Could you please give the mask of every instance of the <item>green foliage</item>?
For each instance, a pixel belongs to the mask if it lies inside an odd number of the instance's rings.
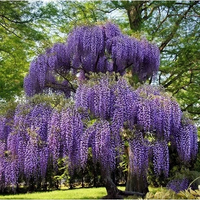
[[[0,115],[9,116],[13,116],[13,114],[15,111],[15,109],[18,103],[15,101],[11,100],[7,102],[3,101],[0,101]]]
[[[69,184],[70,180],[70,179],[67,162],[67,158],[62,158],[64,159],[59,159],[58,162],[58,166],[59,166],[57,174],[53,176],[52,182],[53,181],[61,181],[65,180],[64,184],[67,185],[68,182]],[[52,174],[49,175],[52,176]]]
[[[178,196],[174,191],[165,189],[166,188],[161,188],[158,192],[156,188],[156,191],[147,193],[146,197],[144,198],[147,199],[177,199],[178,197]]]
[[[183,191],[180,192],[176,194],[174,191],[165,189],[166,188],[161,188],[160,190],[156,189],[155,191],[152,191],[148,193],[147,194],[145,198],[146,199],[199,199],[200,194],[200,190],[194,190],[190,189]]]
[[[64,95],[60,94],[57,94],[53,93],[49,95],[45,94],[37,94],[30,98],[28,98],[24,101],[26,102],[27,101],[30,103],[37,104],[41,104],[46,103],[44,104],[51,106],[49,107],[55,108],[60,111],[65,107],[68,106],[73,105],[73,103],[70,99],[66,99]]]
[[[46,6],[41,2],[36,2],[30,3],[26,1],[16,1],[18,2],[10,1],[0,1],[0,33],[1,31],[0,42],[1,45],[0,50],[0,99],[9,100],[21,94],[23,89],[23,80],[25,75],[28,70],[30,59],[37,54],[42,52],[44,48],[50,45],[49,34],[53,31],[49,29],[50,25],[48,21],[50,16],[53,9],[52,7]]]

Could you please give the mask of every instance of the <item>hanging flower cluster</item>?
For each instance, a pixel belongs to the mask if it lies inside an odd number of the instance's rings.
[[[91,148],[94,163],[99,163],[102,169],[111,171],[114,170],[119,161],[120,155],[124,154],[125,141],[129,142],[129,167],[133,174],[139,178],[146,180],[149,162],[152,160],[155,174],[159,175],[163,174],[167,177],[169,173],[169,144],[176,149],[181,162],[188,164],[196,158],[197,152],[197,130],[190,120],[182,114],[180,108],[174,99],[164,94],[161,89],[150,86],[143,86],[134,91],[127,82],[122,77],[118,77],[106,74],[98,78],[94,77],[89,81],[83,82],[78,88],[75,97],[75,105],[67,105],[59,110],[50,106],[51,105],[28,103],[18,105],[11,119],[4,116],[0,116],[0,188],[12,187],[14,189],[19,181],[24,180],[28,184],[46,180],[46,176],[50,166],[52,166],[55,172],[58,171],[58,158],[67,158],[66,160],[70,173],[86,166],[88,155],[88,148]],[[131,134],[126,134],[128,130]],[[12,124],[7,122],[11,120]]]
[[[156,175],[159,175],[164,174],[166,178],[167,176],[168,178],[169,170],[169,152],[168,148],[167,141],[158,141],[160,140],[156,141],[152,148],[153,150],[153,159],[154,171]]]
[[[142,132],[136,131],[134,137],[130,139],[129,160],[129,165],[131,172],[134,176],[138,177],[138,179],[143,179],[145,183],[145,181],[147,177],[147,171],[149,163],[149,157],[148,159],[149,153],[149,143],[145,138],[144,140]]]
[[[170,139],[170,135],[177,131],[179,129],[181,121],[182,113],[180,107],[176,101],[172,98],[163,92],[158,88],[146,85],[137,89],[136,92],[140,97],[140,102],[138,106],[138,110],[137,114],[138,118],[138,125],[146,132],[155,132],[156,136],[160,139],[165,139],[163,140],[169,141]]]
[[[169,173],[169,150],[168,144],[171,144],[177,150],[180,160],[186,164],[187,164],[196,158],[197,152],[197,131],[195,127],[188,118],[184,119],[182,111],[176,101],[159,88],[146,85],[140,87],[134,91],[123,78],[119,78],[117,82],[110,76],[105,75],[100,79],[88,81],[84,84],[80,85],[76,93],[75,99],[77,108],[82,108],[84,112],[89,113],[92,117],[106,120],[110,120],[110,125],[111,131],[114,136],[115,149],[119,148],[118,152],[116,152],[116,156],[119,156],[120,150],[123,146],[123,131],[128,129],[132,131],[133,135],[129,142],[130,147],[130,151],[133,155],[133,158],[130,157],[129,163],[132,170],[141,176],[141,175],[145,176],[148,168],[148,155],[151,154],[151,158],[154,166],[154,171],[157,176],[163,174],[166,178]],[[149,142],[145,142],[147,138]]]
[[[63,92],[68,98],[70,95],[71,89],[68,80],[64,78],[67,73],[69,73],[70,69],[70,65],[69,60],[67,57],[67,49],[66,45],[61,43],[57,43],[50,49],[46,49],[46,54],[42,54],[38,56],[39,57],[32,61],[30,66],[29,73],[25,78],[24,81],[24,89],[26,93],[28,96],[32,96],[35,94],[43,92],[50,90],[56,92]],[[56,74],[61,77],[57,78]]]
[[[88,147],[92,147],[93,162],[96,163],[100,163],[103,170],[114,170],[116,166],[115,157],[115,151],[116,153],[114,142],[113,144],[113,139],[111,131],[109,122],[105,120],[99,120],[101,121],[96,121],[93,125],[89,126],[83,134],[83,136],[81,140],[81,149],[80,147],[81,152],[81,156],[82,164],[81,162],[82,167],[84,167],[86,163],[88,154]]]
[[[27,95],[32,96],[38,93],[50,90],[52,91],[63,92],[68,97],[70,96],[70,92],[74,90],[68,78],[70,73],[74,74],[78,73],[79,79],[84,78],[86,73],[93,72],[103,72],[101,73],[111,72],[120,73],[122,76],[125,72],[126,68],[131,68],[133,74],[138,76],[139,80],[144,81],[149,77],[153,75],[158,71],[159,65],[159,59],[160,53],[158,47],[144,40],[140,41],[134,38],[122,34],[118,27],[110,22],[106,24],[97,26],[81,26],[74,29],[68,36],[66,43],[57,43],[51,48],[47,49],[45,53],[40,55],[31,63],[29,73],[24,80],[24,88]]]
[[[183,117],[182,124],[181,122],[180,128],[174,135],[173,140],[175,140],[174,145],[174,146],[177,150],[179,157],[183,164],[187,164],[191,162],[191,160],[195,160],[198,152],[198,148],[197,143],[198,142],[197,129],[193,122],[192,121],[188,119]]]

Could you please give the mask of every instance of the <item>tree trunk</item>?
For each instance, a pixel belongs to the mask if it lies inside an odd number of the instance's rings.
[[[103,198],[110,199],[123,199],[123,197],[118,195],[119,191],[117,188],[117,187],[114,183],[111,177],[111,172],[110,174],[109,170],[102,170],[102,177],[106,188],[107,194],[108,195]]]
[[[128,169],[128,174],[126,186],[126,191],[136,191],[140,193],[142,193],[146,195],[147,192],[149,192],[148,187],[148,186],[147,182],[146,177],[144,177],[132,174]]]
[[[132,2],[132,5],[131,6],[126,8],[129,20],[130,28],[135,31],[139,31],[141,29],[142,21],[142,6],[144,2],[143,1],[139,2],[141,1],[135,1],[137,2]]]
[[[112,180],[110,171],[108,170],[103,169],[101,173],[102,175],[103,180],[106,188],[107,194],[105,197],[102,198],[107,199],[123,199],[123,197],[132,196],[138,196],[143,198],[146,195],[143,193],[131,191],[123,191],[119,190]]]
[[[145,195],[146,195],[147,192],[149,192],[148,187],[147,178],[148,177],[144,176],[134,173],[133,174],[129,166],[128,167],[128,171],[126,187],[126,191],[136,191]],[[128,158],[130,153],[130,148],[127,147],[126,150],[127,155],[128,153]]]

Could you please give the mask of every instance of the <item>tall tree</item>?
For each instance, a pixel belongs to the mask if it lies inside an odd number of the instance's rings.
[[[64,147],[63,153],[69,158],[69,170],[71,173],[80,166],[84,167],[87,160],[88,152],[88,147],[92,147],[93,161],[101,164],[102,174],[109,198],[115,198],[119,195],[127,195],[136,194],[142,196],[148,192],[147,175],[149,153],[154,166],[154,170],[157,175],[163,174],[167,178],[169,171],[169,146],[176,152],[179,157],[179,161],[185,165],[189,165],[195,160],[197,152],[197,132],[195,127],[189,119],[185,117],[176,101],[160,90],[153,87],[147,86],[141,87],[134,91],[121,76],[125,74],[126,70],[130,69],[133,75],[138,77],[138,81],[144,81],[155,74],[158,70],[159,64],[159,48],[145,40],[140,41],[136,39],[123,34],[115,25],[108,23],[106,25],[92,26],[84,26],[76,27],[69,35],[66,43],[58,43],[41,55],[31,63],[29,72],[24,81],[25,91],[28,96],[33,96],[39,93],[64,93],[67,98],[74,98],[75,107],[68,109],[62,113],[64,124],[61,118],[61,134],[65,138],[67,143]],[[111,173],[119,163],[120,157],[124,152],[125,144],[124,142],[128,142],[129,146],[127,151],[129,161],[128,178],[125,192],[118,190],[111,178]],[[95,73],[94,78],[89,77],[90,72]],[[105,76],[100,76],[101,73],[108,74]],[[187,147],[184,145],[189,142]],[[110,75],[114,72],[113,76]]]
[[[26,1],[0,1],[0,29],[1,33],[0,40],[0,81],[0,99],[8,100],[12,98],[17,95],[20,95],[23,89],[23,78],[28,70],[28,64],[33,55],[35,55],[37,51],[41,52],[38,47],[47,46],[49,42],[48,37],[50,30],[47,28],[49,24],[47,20],[52,15],[57,11],[51,6],[44,6],[42,2],[30,3]]]

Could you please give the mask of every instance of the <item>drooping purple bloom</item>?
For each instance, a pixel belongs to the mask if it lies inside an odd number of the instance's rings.
[[[81,166],[83,169],[86,165],[88,157],[89,141],[92,139],[90,139],[93,135],[93,134],[95,131],[94,126],[90,126],[92,127],[88,127],[83,133],[80,140],[80,158]]]
[[[113,146],[111,133],[111,129],[108,121],[104,120],[100,120],[102,121],[96,122],[90,127],[88,129],[87,133],[86,133],[83,135],[88,134],[87,137],[87,139],[89,135],[88,143],[92,148],[93,161],[96,163],[100,163],[100,164],[103,169],[103,170],[107,170],[112,171],[114,168],[115,170],[116,158],[115,156],[116,154],[115,150],[116,152],[115,146]],[[81,149],[82,154],[84,150],[85,149]],[[82,145],[82,147],[86,147],[84,146]]]
[[[49,149],[47,145],[42,146],[44,147],[40,147],[39,152],[39,165],[38,167],[40,172],[39,177],[40,175],[43,181],[44,181],[46,177],[48,163],[49,155]]]
[[[6,139],[5,135],[6,137],[5,133],[5,129],[6,123],[6,120],[7,122],[6,117],[2,116],[0,116],[0,140],[5,140]]]
[[[154,132],[158,138],[163,138],[168,141],[169,141],[172,134],[176,132],[176,130],[179,130],[182,114],[180,107],[171,97],[167,95],[161,90],[152,86],[142,86],[135,91],[139,95],[139,99],[137,115],[138,125],[140,125],[140,127],[146,131]],[[176,118],[176,120],[173,119]]]
[[[162,173],[166,176],[164,177],[168,177],[169,171],[169,151],[168,146],[166,141],[156,141],[154,145],[153,146],[153,157],[154,171],[157,176],[162,174]]]
[[[67,156],[69,160],[69,167],[71,171],[79,167],[80,163],[80,153],[79,151],[80,147],[80,143],[81,137],[83,133],[83,123],[81,119],[81,116],[74,107],[69,107],[67,108],[62,110],[61,115],[61,124],[60,122],[61,130],[61,135],[62,143],[61,143],[63,151],[63,157],[65,157]]]
[[[48,125],[48,133],[47,142],[49,150],[50,158],[52,158],[53,166],[55,170],[58,170],[58,166],[57,165],[58,159],[62,157],[62,150],[63,152],[62,146],[61,129],[60,125],[60,121],[61,117],[59,112],[55,109],[56,110],[53,110],[50,121]]]
[[[32,179],[36,181],[38,180],[39,176],[39,172],[38,168],[39,164],[39,154],[38,145],[36,140],[37,139],[32,136],[33,138],[30,139],[27,144],[25,153],[24,168],[24,172],[26,179],[27,183],[30,184],[30,182]]]
[[[40,92],[41,90],[41,88],[40,87],[36,76],[32,74],[30,75],[29,73],[24,79],[24,89],[26,93],[27,96],[32,96]]]
[[[193,160],[195,160],[197,155],[198,150],[197,135],[197,131],[195,126],[190,120],[186,120],[182,122],[180,129],[175,135],[176,147],[179,157],[182,162],[187,165],[189,163]]]
[[[166,187],[169,189],[173,190],[174,192],[179,193],[181,191],[183,191],[187,189],[189,185],[190,182],[189,181],[187,178],[182,178],[184,179],[175,179],[169,182]]]
[[[14,192],[16,190],[16,188],[18,181],[18,169],[17,160],[15,159],[10,158],[6,158],[5,161],[4,165],[5,169],[4,167],[5,181],[5,186],[7,187],[11,187]]]
[[[148,159],[148,155],[149,149],[148,145],[144,139],[143,140],[142,133],[140,132],[136,132],[135,134],[135,138],[133,138],[131,139],[129,145],[130,143],[130,150],[129,154],[130,158],[129,162],[129,166],[132,174],[134,174],[139,177],[143,176],[146,177],[147,173],[149,160]]]
[[[35,106],[31,113],[32,122],[31,125],[31,131],[33,131],[37,133],[38,140],[45,141],[47,140],[47,134],[48,124],[51,112],[51,109],[44,105],[40,104]]]
[[[134,38],[122,34],[119,28],[115,25],[111,23],[106,23],[105,25],[91,26],[84,26],[76,27],[68,36],[66,43],[56,43],[52,48],[48,48],[45,53],[40,55],[31,63],[29,73],[24,80],[24,88],[27,95],[32,96],[35,94],[44,92],[49,89],[52,91],[62,91],[67,94],[67,90],[71,91],[72,88],[66,85],[61,84],[58,80],[67,79],[68,75],[82,72],[87,73],[93,72],[98,73],[114,72],[118,73],[122,76],[124,75],[127,68],[132,68],[132,73],[138,77],[140,81],[144,81],[151,76],[152,76],[158,71],[159,63],[159,49],[155,45],[151,44],[145,40],[140,41]],[[71,96],[66,94],[66,97]],[[65,85],[67,89],[64,89]]]

